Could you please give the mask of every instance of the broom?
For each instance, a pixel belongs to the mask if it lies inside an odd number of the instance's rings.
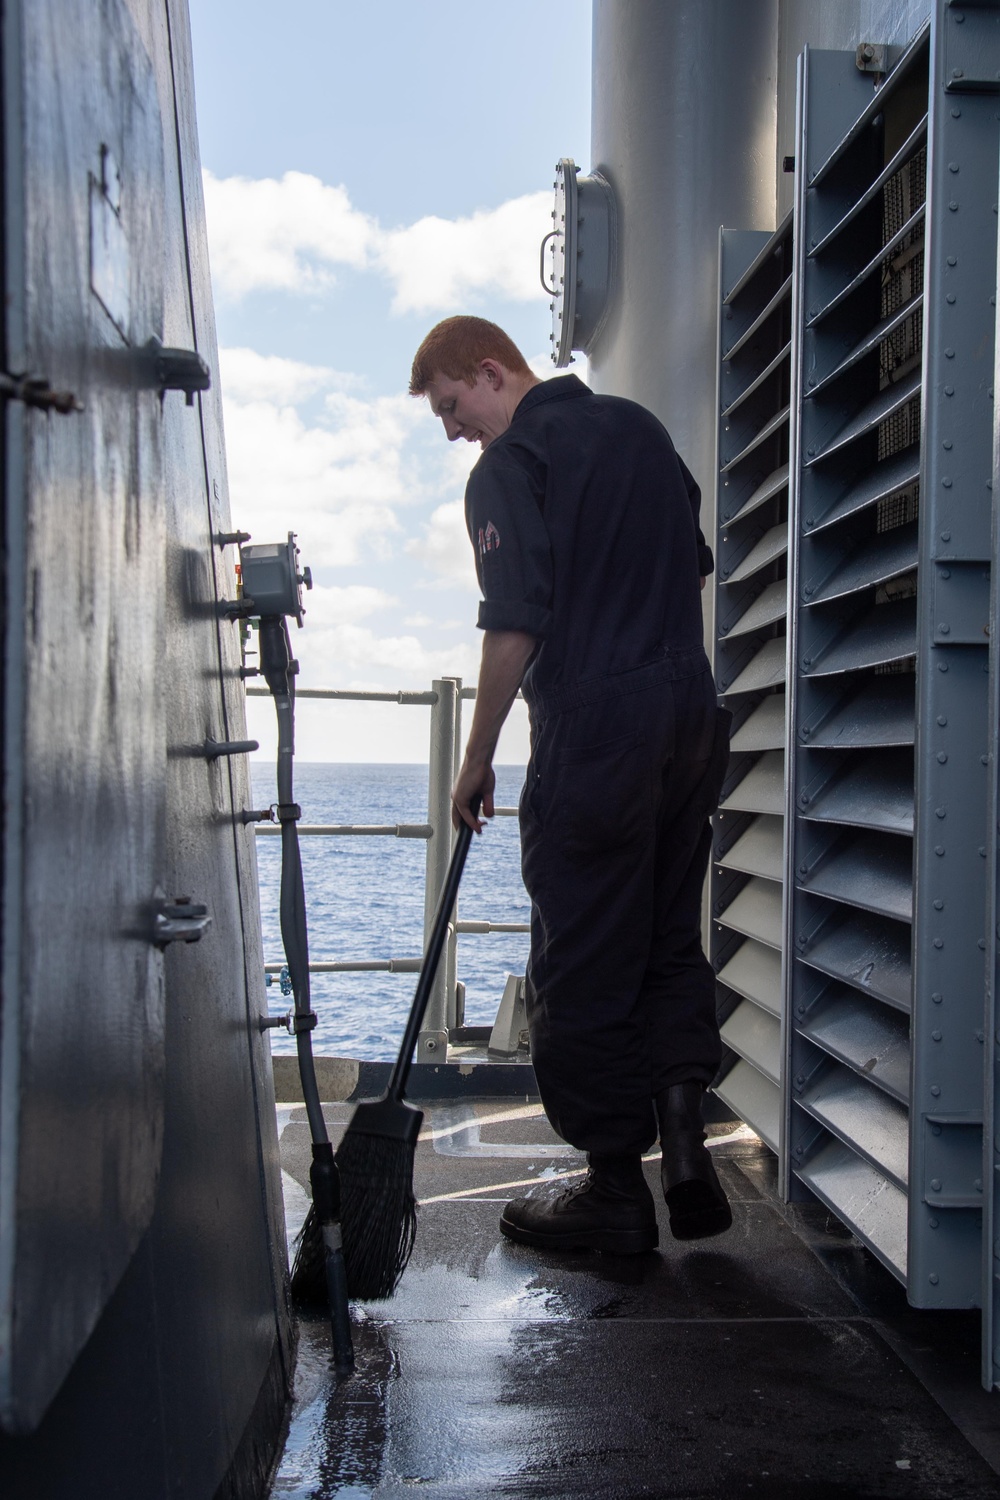
[[[440,959],[472,835],[471,827],[462,821],[437,906],[419,978],[399,1052],[384,1094],[378,1100],[359,1102],[335,1157],[341,1185],[340,1212],[349,1296],[363,1301],[391,1297],[412,1253],[416,1227],[416,1203],[412,1188],[414,1153],[424,1113],[403,1100],[415,1048]],[[319,1221],[312,1207],[299,1235],[292,1276],[292,1293],[301,1302],[320,1303],[325,1300],[324,1256]],[[471,811],[478,813],[478,799]]]

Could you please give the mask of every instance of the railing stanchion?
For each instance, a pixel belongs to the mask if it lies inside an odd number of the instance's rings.
[[[446,995],[447,999],[446,1024],[450,1036],[464,1019],[458,1016],[457,992],[458,976],[458,897],[456,899],[451,918],[452,924],[442,965],[446,973]],[[460,767],[464,748],[462,740],[462,679],[457,677],[453,679],[455,686],[455,708],[452,774],[452,785]],[[451,846],[454,847],[455,830],[451,827]]]
[[[431,708],[428,779],[428,822],[434,831],[427,844],[425,894],[424,936],[426,944],[440,891],[443,885],[451,855],[451,796],[455,767],[456,714],[458,697],[455,679],[447,678],[433,681],[432,687],[435,698]],[[440,965],[430,995],[423,1026],[418,1039],[417,1056],[419,1061],[445,1062],[447,1057],[449,1005],[448,1000],[449,963],[446,956]]]

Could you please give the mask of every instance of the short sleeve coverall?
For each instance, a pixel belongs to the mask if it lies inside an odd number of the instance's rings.
[[[659,420],[635,402],[594,394],[572,374],[537,384],[521,400],[506,431],[491,442],[470,474],[465,512],[483,596],[477,624],[485,630],[523,631],[539,641],[522,683],[531,725],[531,754],[520,807],[523,877],[532,905],[526,998],[532,1058],[545,1111],[558,1134],[581,1150],[613,1155],[648,1149],[657,1134],[652,1099],[661,1090],[688,1079],[710,1084],[720,1062],[714,976],[700,943],[701,893],[710,851],[709,813],[715,808],[728,754],[729,715],[717,708],[714,683],[702,641],[700,578],[713,570],[712,556],[698,527],[699,490]]]

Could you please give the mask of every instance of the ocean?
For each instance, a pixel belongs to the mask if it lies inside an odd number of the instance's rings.
[[[425,840],[362,836],[305,837],[301,841],[311,960],[417,958],[422,955]],[[379,1061],[395,1055],[418,975],[363,972],[312,975],[312,1003],[319,1022],[312,1036],[316,1053]],[[295,788],[304,823],[394,824],[427,821],[427,765],[296,763]],[[521,880],[517,818],[495,818],[470,849],[459,900],[460,918],[527,923],[530,905]],[[458,977],[466,986],[466,1025],[492,1025],[508,973],[523,974],[528,952],[528,934],[460,934],[458,941]],[[265,962],[284,962],[279,919],[280,839],[266,836],[256,840]],[[523,766],[497,766],[497,805],[516,806],[524,777]],[[255,807],[275,801],[274,766],[251,764]],[[273,1053],[294,1054],[294,1039],[281,1029],[269,1032]],[[280,993],[276,978],[267,992],[271,1013],[287,1011],[292,1001]]]

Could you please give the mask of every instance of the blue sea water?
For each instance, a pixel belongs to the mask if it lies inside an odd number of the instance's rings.
[[[423,905],[426,841],[391,837],[305,837],[301,841],[311,960],[421,957],[423,938]],[[313,1037],[316,1053],[374,1060],[394,1057],[418,977],[414,974],[364,973],[312,975],[313,1008],[319,1020]],[[427,822],[427,765],[306,763],[295,767],[295,788],[304,823],[394,824]],[[496,817],[470,849],[459,900],[460,918],[527,923],[530,905],[520,877],[520,845],[516,818]],[[523,974],[528,950],[527,934],[464,934],[459,937],[458,978],[466,984],[466,1025],[493,1024],[507,973]],[[284,962],[279,923],[280,839],[264,837],[256,839],[265,961]],[[497,805],[515,806],[523,783],[524,767],[497,766]],[[255,806],[266,806],[275,800],[274,767],[255,763],[252,767]],[[294,1040],[282,1030],[270,1031],[273,1053],[294,1053]],[[274,983],[267,992],[272,1013],[286,1010],[290,1003]]]

